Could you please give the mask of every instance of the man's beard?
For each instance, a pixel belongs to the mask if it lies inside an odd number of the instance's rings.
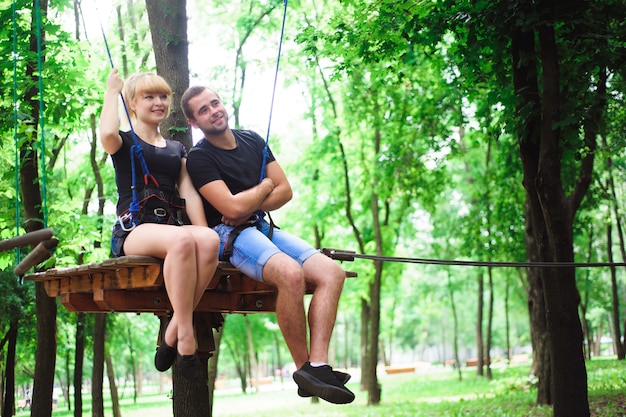
[[[227,123],[223,128],[211,127],[212,128],[202,129],[202,131],[205,136],[217,136],[222,134],[227,130],[228,126]]]

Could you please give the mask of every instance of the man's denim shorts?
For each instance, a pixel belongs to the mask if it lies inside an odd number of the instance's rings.
[[[273,229],[271,241],[268,236],[270,225],[266,220],[262,219],[255,225],[243,229],[235,241],[233,247],[233,253],[229,260],[232,265],[255,280],[262,281],[262,274],[264,265],[271,256],[281,251],[302,265],[307,259],[318,251],[305,241],[298,237],[277,228]],[[220,257],[222,253],[229,234],[234,227],[220,224],[214,227],[220,238]]]

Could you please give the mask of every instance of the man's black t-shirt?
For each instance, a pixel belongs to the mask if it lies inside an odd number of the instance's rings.
[[[258,134],[252,131],[232,129],[237,144],[236,148],[227,150],[216,147],[203,138],[190,150],[187,162],[187,169],[194,184],[198,190],[207,183],[217,180],[223,180],[233,195],[251,188],[259,183],[265,142]],[[203,198],[205,212],[209,226],[213,227],[221,223],[222,214]],[[266,163],[276,160],[268,147]]]
[[[169,200],[176,192],[176,185],[180,175],[182,164],[181,159],[186,158],[187,153],[183,145],[179,142],[166,139],[166,147],[157,147],[147,143],[138,138],[148,169],[159,185],[161,190]],[[134,144],[132,133],[119,131],[122,139],[122,146],[116,153],[111,155],[115,170],[118,193],[117,214],[120,215],[129,208],[132,201],[132,172],[130,156],[130,149]],[[140,161],[135,159],[135,171],[136,185],[138,194],[144,189],[144,175]]]

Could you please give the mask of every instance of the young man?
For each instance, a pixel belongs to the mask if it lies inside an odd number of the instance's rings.
[[[188,89],[181,98],[182,109],[190,124],[203,132],[204,136],[189,153],[187,167],[193,183],[203,197],[208,225],[216,230],[220,237],[220,256],[252,278],[277,287],[276,315],[280,329],[298,369],[293,376],[299,387],[298,394],[304,397],[313,395],[333,403],[342,404],[354,401],[354,394],[344,386],[350,375],[333,370],[328,364],[328,348],[336,317],[338,303],[345,279],[345,272],[338,264],[299,238],[279,229],[272,229],[264,217],[264,213],[280,208],[292,198],[292,190],[284,172],[268,148],[264,178],[261,180],[265,142],[256,132],[229,128],[226,109],[217,93],[206,87],[195,86]],[[310,349],[307,343],[307,316],[303,305],[306,283],[313,285],[314,290],[308,313]]]

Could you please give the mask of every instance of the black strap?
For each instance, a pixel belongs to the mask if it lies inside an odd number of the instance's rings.
[[[226,242],[221,256],[219,260],[229,262],[231,257],[233,253],[233,249],[234,243],[236,239],[242,231],[249,227],[255,226],[256,220],[253,221],[249,221],[240,225],[234,227],[229,234]]]
[[[256,226],[263,216],[263,212],[259,212],[254,214],[247,222],[240,225],[234,227],[229,234],[220,257],[220,261],[229,262],[231,257],[233,253],[234,243],[236,239],[241,233],[244,230],[249,227]],[[274,223],[268,211],[269,223],[269,229],[267,237],[271,240],[273,235],[274,228],[279,228]]]

